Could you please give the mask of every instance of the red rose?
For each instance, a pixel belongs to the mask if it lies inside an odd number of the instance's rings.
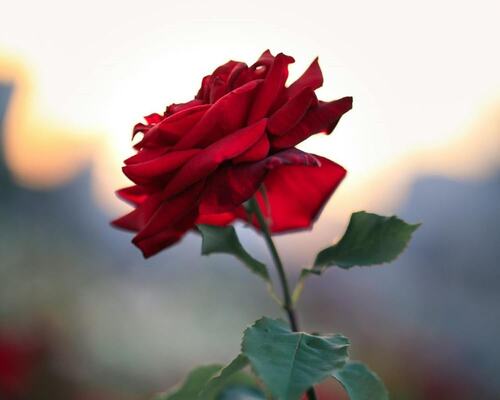
[[[204,78],[200,89],[194,99],[186,103],[169,105],[163,115],[153,114],[145,118],[146,124],[137,124],[134,128],[134,135],[141,131],[143,138],[136,144],[137,154],[124,161],[123,173],[136,184],[118,191],[118,195],[135,206],[134,211],[112,222],[115,226],[136,232],[133,242],[148,257],[177,242],[198,223],[225,225],[246,217],[242,204],[254,195],[263,183],[267,191],[268,201],[262,209],[270,220],[271,231],[275,233],[310,227],[325,203],[347,173],[341,166],[325,158],[300,151],[295,146],[315,133],[330,133],[344,113],[352,108],[352,97],[347,97],[331,102],[319,101],[313,91],[322,86],[323,79],[317,58],[300,78],[286,88],[288,65],[294,62],[293,58],[283,54],[273,55],[267,50],[251,68],[241,62],[229,61]],[[261,196],[257,194],[258,201],[264,203]]]

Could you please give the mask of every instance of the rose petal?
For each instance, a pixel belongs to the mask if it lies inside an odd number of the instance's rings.
[[[156,254],[167,247],[171,246],[179,241],[188,231],[194,227],[194,222],[196,218],[196,213],[190,213],[171,227],[161,231],[154,235],[141,240],[133,239],[133,243],[142,251],[144,258],[148,258]]]
[[[262,81],[256,80],[238,88],[219,99],[216,103],[209,108],[204,115],[194,127],[180,139],[175,148],[179,150],[206,146],[214,142],[226,134],[242,127],[247,116],[248,108],[252,101],[257,88]]]
[[[212,78],[212,75],[208,75],[203,77],[201,86],[196,96],[195,95],[195,99],[202,101],[203,103],[207,103],[209,102],[210,90],[210,86]]]
[[[322,164],[318,167],[298,165],[285,165],[270,172],[264,181],[268,199],[269,209],[266,208],[266,203],[259,193],[257,199],[265,216],[271,220],[270,227],[271,232],[275,233],[298,229],[310,228],[318,216],[321,210],[345,176],[347,171],[339,165],[323,157],[315,156]],[[259,225],[254,221],[257,227]]]
[[[344,113],[348,112],[352,107],[352,97],[346,97],[344,98],[330,102],[321,102],[315,107],[310,109],[300,123],[292,129],[281,136],[275,136],[271,138],[271,144],[273,149],[281,149],[293,147],[306,139],[310,136],[317,133],[329,133],[333,130]]]
[[[240,62],[239,62],[233,69],[227,79],[227,83],[228,91],[233,90],[237,87],[240,85],[236,85],[236,82],[241,74],[248,70],[248,67],[246,63]]]
[[[245,68],[240,71],[236,79],[233,80],[232,87],[234,88],[243,85],[252,80],[259,79],[264,79],[269,71],[271,66],[274,62],[275,58],[268,49],[262,53],[262,54],[258,60],[249,68]]]
[[[154,113],[149,115],[144,117],[144,118],[149,125],[154,124],[160,122],[163,118],[162,116],[156,113]]]
[[[266,116],[268,112],[272,107],[276,99],[277,99],[284,88],[288,75],[288,64],[295,62],[292,57],[280,53],[276,56],[274,61],[261,86],[258,91],[249,116],[248,122],[252,123]]]
[[[198,105],[193,107],[187,108],[172,115],[164,119],[160,122],[154,125],[144,133],[143,139],[136,145],[137,148],[154,145],[172,145],[189,132],[200,120],[210,107],[209,105]]]
[[[154,194],[156,195],[151,195],[144,201],[137,206],[134,210],[127,214],[119,218],[112,221],[112,225],[119,228],[130,231],[140,231],[146,225],[161,203],[161,193]]]
[[[264,134],[267,121],[268,120],[264,119],[256,123],[241,129],[225,137],[209,146],[201,152],[190,159],[168,183],[163,193],[165,197],[169,197],[181,191],[197,181],[209,175],[221,164],[226,161],[236,157],[241,154],[257,142]]]
[[[313,102],[317,101],[316,96],[312,88],[307,87],[287,102],[280,108],[269,118],[268,131],[275,135],[282,135],[297,125],[302,119]]]
[[[175,227],[178,222],[183,221],[185,217],[193,213],[197,205],[199,197],[204,185],[204,181],[201,181],[175,196],[161,202],[161,203],[150,217],[148,221],[134,238],[133,242],[136,244],[148,238]]]
[[[311,64],[301,77],[300,77],[293,83],[288,87],[286,91],[289,98],[293,97],[306,88],[309,88],[314,90],[321,87],[323,84],[323,78],[321,69],[318,62],[318,58],[316,58]]]
[[[214,103],[220,98],[232,90],[232,84],[242,70],[246,68],[246,64],[239,62],[231,61],[215,70],[214,72],[209,95],[210,103]]]
[[[141,251],[144,258],[148,258],[158,253],[162,250],[173,245],[181,240],[182,238],[189,229],[184,230],[172,229],[167,230],[163,231],[154,236],[145,239],[141,241],[132,241]]]
[[[211,76],[215,77],[219,77],[226,81],[228,76],[229,76],[235,67],[243,63],[231,60],[226,63],[220,66],[215,69]]]
[[[255,163],[224,167],[210,176],[200,201],[200,214],[208,214],[232,211],[246,201],[252,197],[261,185],[270,171],[285,165],[299,165],[318,166],[319,164],[316,158],[310,154],[301,151],[297,149],[288,149],[267,158],[259,162]]]
[[[234,91],[234,89],[244,85],[251,81],[256,80],[263,80],[265,77],[265,71],[256,71],[251,68],[244,68],[238,75],[234,80],[232,83],[232,87]]]
[[[162,176],[179,168],[195,155],[202,151],[199,149],[194,149],[190,150],[186,150],[169,152],[159,157],[146,162],[127,165],[122,168],[125,175],[131,180],[136,183],[141,184],[141,183],[145,184],[149,182],[153,179]]]
[[[164,154],[169,151],[168,146],[167,148],[163,147],[156,148],[145,148],[141,149],[134,155],[125,160],[124,163],[126,165],[140,163],[152,160]]]
[[[257,142],[242,154],[232,159],[232,163],[234,164],[257,161],[261,160],[267,156],[269,152],[270,147],[270,143],[267,135],[263,135]]]
[[[188,110],[189,109],[203,104],[203,102],[197,99],[196,99],[183,103],[174,103],[170,105],[167,107],[165,112],[165,116],[170,116],[179,112]]]
[[[261,55],[257,61],[253,64],[251,68],[255,70],[256,69],[261,66],[270,67],[273,63],[275,61],[275,57],[272,54],[269,49],[266,49]]]
[[[210,214],[199,214],[195,224],[204,224],[220,226],[225,226],[233,222],[236,218],[236,214],[231,212],[224,212],[226,213]]]
[[[204,77],[202,81],[202,85],[195,98],[206,103],[213,103],[221,97],[233,89],[233,84],[239,73],[247,67],[245,63],[233,61],[232,60],[214,70],[212,74]]]
[[[116,195],[123,200],[133,205],[138,205],[142,203],[148,198],[148,194],[143,187],[135,185],[129,187],[123,188],[116,191]]]
[[[211,87],[210,90],[209,101],[211,104],[216,102],[222,96],[227,93],[226,88],[226,82],[219,77],[216,77],[212,79]]]

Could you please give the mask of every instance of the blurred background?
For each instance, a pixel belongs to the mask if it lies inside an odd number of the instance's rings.
[[[295,56],[290,78],[298,77],[315,56],[319,56],[326,81],[318,97],[328,100],[352,94],[355,106],[342,120],[332,136],[311,137],[301,148],[332,158],[348,169],[348,175],[311,232],[280,236],[277,241],[293,280],[318,252],[342,234],[352,211],[364,209],[384,214],[396,213],[410,222],[423,222],[406,253],[394,264],[368,269],[334,270],[308,281],[299,308],[302,326],[310,331],[341,332],[352,339],[353,358],[362,359],[384,379],[394,400],[500,399],[500,347],[497,340],[500,335],[500,54],[498,50],[500,4],[496,1],[307,1],[148,1],[136,2],[0,0],[0,304],[0,399],[138,400],[171,386],[199,363],[228,362],[238,351],[242,330],[261,315],[280,316],[260,281],[228,256],[199,257],[200,238],[189,234],[181,244],[146,262],[130,243],[131,235],[112,229],[108,221],[127,209],[112,193],[127,183],[120,170],[122,160],[131,153],[131,127],[145,115],[162,111],[169,103],[186,101],[194,96],[204,75],[231,58],[252,64],[265,48]],[[257,258],[270,261],[263,242],[252,230],[238,226],[243,242]],[[330,382],[323,387],[324,399],[345,399],[337,387]]]

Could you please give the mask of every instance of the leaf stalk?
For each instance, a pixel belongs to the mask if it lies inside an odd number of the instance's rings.
[[[258,222],[265,241],[270,252],[278,273],[279,280],[283,291],[283,308],[287,315],[291,327],[294,332],[299,332],[299,327],[297,317],[294,307],[294,305],[289,287],[287,278],[283,264],[273,240],[271,234],[269,227],[269,224],[262,212],[254,196],[249,202],[249,205],[252,212],[254,212]],[[317,400],[316,394],[314,389],[312,386],[307,392],[307,396],[309,400]]]

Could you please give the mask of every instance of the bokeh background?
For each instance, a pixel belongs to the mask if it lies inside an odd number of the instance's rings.
[[[162,111],[167,104],[189,100],[196,93],[202,77],[230,58],[252,63],[265,48],[295,56],[290,78],[297,77],[317,54],[326,78],[320,97],[328,100],[352,94],[355,107],[342,120],[332,136],[311,137],[301,148],[332,158],[349,169],[348,177],[330,201],[312,231],[277,238],[292,278],[323,248],[343,233],[351,211],[364,209],[385,214],[396,213],[409,221],[423,223],[406,253],[393,265],[368,269],[334,270],[308,281],[299,308],[302,325],[310,331],[341,332],[352,339],[353,357],[366,361],[385,380],[394,400],[500,399],[500,312],[500,55],[498,51],[500,4],[496,1],[289,1],[124,1],[0,0],[0,399],[139,400],[174,384],[198,363],[227,362],[238,352],[240,337],[245,326],[262,315],[280,316],[260,281],[227,256],[199,257],[200,239],[193,233],[174,248],[144,262],[128,234],[111,229],[108,221],[127,209],[112,194],[127,182],[120,172],[121,160],[131,153],[130,128],[149,112]],[[251,230],[238,226],[243,241],[258,259],[269,261],[263,241]],[[336,386],[324,386],[325,399],[345,399]]]

